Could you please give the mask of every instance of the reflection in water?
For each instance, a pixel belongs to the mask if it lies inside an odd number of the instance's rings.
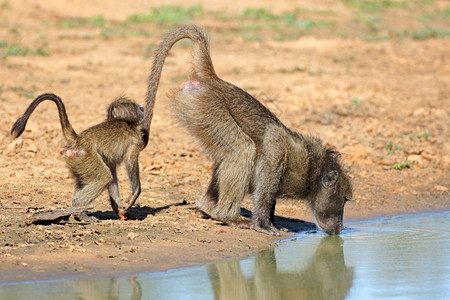
[[[264,251],[253,257],[211,265],[177,269],[128,277],[96,278],[73,280],[46,281],[5,285],[0,285],[0,299],[142,299],[274,299],[405,299],[448,299],[450,294],[450,212],[391,217],[369,221],[349,223],[351,229],[345,229],[340,236],[327,236],[319,232],[315,234],[300,234],[297,240],[284,241],[276,248]]]
[[[263,251],[256,255],[253,276],[247,279],[242,271],[240,261],[222,262],[208,266],[208,274],[212,283],[215,299],[344,299],[352,285],[353,275],[353,269],[345,266],[342,237],[336,236],[324,236],[321,241],[314,255],[306,269],[291,272],[277,270],[277,263],[274,249]]]
[[[0,299],[31,299],[35,300],[42,299],[66,299],[105,300],[114,300],[121,299],[140,300],[142,297],[142,288],[135,275],[121,278],[116,277],[94,278],[89,278],[63,282],[59,281],[39,282],[40,283],[17,285],[9,285],[0,287]]]
[[[73,287],[75,296],[80,299],[116,300],[121,299],[120,286],[120,279],[116,277],[112,277],[110,278],[104,278],[104,281],[95,279],[82,279],[74,281]],[[131,286],[131,296],[126,299],[135,300],[140,300],[142,296],[142,289],[140,284],[137,280],[135,276],[131,276],[126,279],[129,285],[128,290]]]

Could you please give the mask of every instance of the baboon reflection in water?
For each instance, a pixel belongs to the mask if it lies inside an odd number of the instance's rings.
[[[254,270],[251,277],[245,277],[239,261],[222,262],[208,266],[208,274],[213,286],[215,298],[224,300],[233,299],[344,299],[352,285],[354,273],[352,268],[345,265],[343,249],[343,240],[338,236],[327,236],[322,239],[306,269],[302,269],[297,272],[289,272],[277,270],[277,264],[274,248],[260,252],[255,256]]]

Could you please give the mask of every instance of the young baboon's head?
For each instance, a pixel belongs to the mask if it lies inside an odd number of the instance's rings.
[[[326,162],[322,173],[319,179],[319,184],[317,192],[312,197],[310,204],[318,224],[320,228],[329,234],[338,234],[343,228],[343,218],[344,206],[347,201],[351,201],[353,197],[352,183],[348,175],[342,168],[339,161],[339,153],[328,149],[326,156]]]
[[[136,103],[128,98],[124,97],[120,97],[110,104],[107,111],[107,120],[116,119],[122,120],[130,124],[137,124],[143,119],[144,115],[144,110],[143,106]]]

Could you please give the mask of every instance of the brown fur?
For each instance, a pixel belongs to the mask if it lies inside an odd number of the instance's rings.
[[[65,160],[76,181],[74,194],[71,206],[78,207],[86,206],[94,200],[108,187],[111,205],[115,213],[122,219],[126,219],[128,210],[135,202],[141,191],[139,175],[139,166],[138,157],[143,144],[138,126],[143,117],[142,107],[127,98],[120,98],[111,103],[108,109],[106,121],[85,130],[78,134],[74,131],[68,119],[64,104],[60,98],[53,94],[42,94],[33,101],[22,116],[16,121],[11,130],[11,134],[15,138],[19,137],[23,132],[30,116],[38,105],[45,100],[52,100],[57,106],[63,134],[67,142],[65,154]],[[124,208],[121,206],[116,168],[124,160],[132,188],[132,192],[128,201],[128,207]]]
[[[159,46],[154,60],[149,82],[145,111],[142,127],[143,135],[148,137],[158,85],[164,60],[172,46],[181,39],[186,38],[193,40],[193,67],[190,80],[171,92],[170,96],[172,107],[178,120],[198,139],[213,161],[213,172],[210,184],[204,196],[197,203],[197,207],[203,212],[215,219],[242,227],[251,227],[260,232],[279,235],[279,231],[273,225],[276,197],[293,197],[307,200],[321,228],[331,234],[339,233],[342,229],[343,208],[346,201],[352,199],[352,187],[349,178],[340,165],[338,153],[324,146],[319,138],[306,136],[292,131],[282,124],[278,118],[256,99],[238,87],[219,78],[215,73],[210,56],[208,38],[201,28],[194,25],[183,25],[168,33]],[[241,202],[247,193],[253,194],[253,212],[252,221],[240,215]]]

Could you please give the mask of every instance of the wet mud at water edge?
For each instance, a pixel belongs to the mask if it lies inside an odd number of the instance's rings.
[[[293,239],[280,242],[277,247],[264,250],[249,258],[238,260],[227,260],[196,267],[176,269],[156,273],[62,281],[46,281],[0,286],[0,291],[4,299],[46,299],[62,296],[67,298],[104,299],[282,299],[381,299],[394,298],[417,299],[444,299],[450,291],[450,231],[446,230],[450,225],[450,212],[404,215],[367,221],[351,222],[340,236],[329,236],[323,233],[304,232]]]
[[[211,163],[188,133],[178,125],[171,113],[166,93],[188,79],[190,43],[181,43],[174,48],[165,64],[158,93],[149,145],[140,155],[142,193],[138,200],[140,206],[132,209],[140,220],[120,221],[112,213],[106,193],[92,203],[92,212],[102,221],[93,225],[70,220],[63,224],[25,226],[25,220],[36,212],[69,208],[73,190],[73,182],[68,173],[61,150],[64,145],[56,109],[52,103],[44,103],[34,112],[21,139],[10,141],[9,129],[36,95],[50,91],[62,97],[74,129],[78,132],[105,119],[107,104],[122,94],[140,102],[144,99],[153,53],[163,34],[179,23],[195,23],[206,28],[211,38],[211,55],[218,76],[250,92],[279,117],[284,124],[303,133],[319,135],[329,145],[340,151],[353,179],[356,200],[345,205],[344,221],[425,211],[450,210],[450,134],[449,130],[450,82],[448,1],[404,1],[397,5],[372,5],[366,1],[339,1],[279,2],[256,0],[244,8],[241,1],[163,1],[156,6],[144,1],[81,1],[63,2],[56,0],[42,2],[5,0],[0,3],[0,22],[3,33],[0,37],[0,133],[0,282],[6,282],[162,271],[176,267],[198,265],[204,262],[250,255],[273,245],[273,237],[246,230],[227,227],[215,221],[198,218],[193,205],[205,192],[210,178]],[[292,237],[298,232],[312,229],[313,218],[306,205],[294,199],[277,200],[275,225],[284,228],[284,237]],[[129,188],[124,170],[119,168],[120,189],[125,196]],[[251,199],[245,199],[243,207],[251,211]]]

